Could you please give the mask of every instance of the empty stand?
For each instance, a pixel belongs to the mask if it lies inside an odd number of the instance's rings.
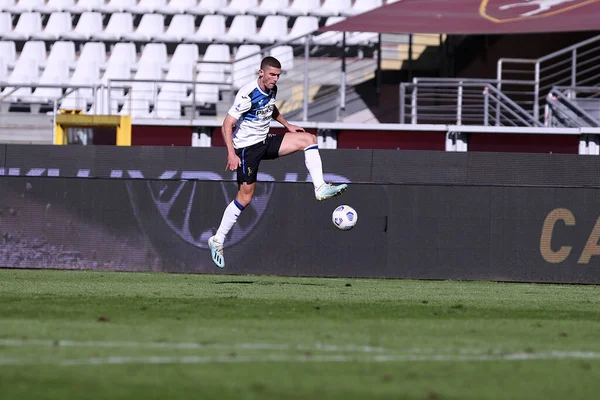
[[[3,38],[6,40],[17,40],[22,41],[27,40],[31,38],[33,34],[40,33],[42,30],[42,25],[41,14],[37,12],[23,12],[19,17],[18,21],[14,29],[11,31],[3,33]]]
[[[220,8],[218,11],[219,14],[231,16],[237,15],[244,14],[248,13],[249,11],[258,7],[258,0],[231,0],[231,2],[225,7]]]
[[[158,34],[154,36],[154,40],[158,41],[171,42],[181,42],[183,39],[193,35],[195,31],[195,23],[193,15],[179,14],[174,15],[168,28],[164,33]]]
[[[164,23],[165,18],[162,14],[144,14],[141,18],[140,22],[135,31],[122,34],[122,39],[125,40],[143,42],[149,42],[158,37],[164,34]]]
[[[44,30],[39,32],[35,32],[31,34],[30,38],[36,40],[53,41],[57,40],[62,37],[63,34],[72,31],[71,18],[71,14],[68,12],[53,12],[50,16]]]
[[[82,41],[90,40],[93,34],[103,31],[102,14],[98,12],[83,12],[81,15],[75,28],[69,32],[63,32],[60,36],[64,39]]]
[[[203,18],[198,29],[190,36],[184,39],[186,41],[195,42],[199,43],[204,42],[210,43],[216,40],[217,38],[225,36],[226,28],[226,17],[221,15],[208,15]]]
[[[256,78],[262,57],[260,53],[261,49],[259,45],[241,45],[237,50],[232,67],[232,75],[233,89],[236,90],[253,79]]]
[[[260,44],[272,44],[284,37],[288,35],[287,18],[283,16],[270,15],[265,18],[261,28],[257,34],[251,38],[250,42]]]

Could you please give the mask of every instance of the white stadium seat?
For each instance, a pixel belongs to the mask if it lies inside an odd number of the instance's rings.
[[[48,0],[47,3],[35,6],[33,10],[42,14],[48,14],[65,11],[70,7],[74,6],[76,0]]]
[[[193,35],[195,30],[195,17],[192,15],[178,14],[174,15],[168,28],[164,33],[156,35],[154,38],[156,41],[173,42],[181,42],[185,38]]]
[[[261,4],[257,7],[252,8],[247,11],[248,14],[259,16],[264,16],[277,14],[281,11],[285,9],[289,6],[289,0],[262,0]]]
[[[277,46],[271,49],[269,55],[277,59],[281,62],[282,68],[282,72],[284,73],[289,71],[293,69],[294,63],[294,58],[293,47],[285,45],[283,46]]]
[[[348,16],[352,16],[360,14],[382,6],[383,4],[382,0],[356,0],[353,6],[349,9],[343,12],[342,11],[342,15]]]
[[[161,35],[164,33],[164,15],[158,14],[144,14],[141,19],[139,24],[136,30],[129,33],[123,34],[122,39],[127,40],[144,42],[148,42]]]
[[[18,21],[14,29],[10,32],[5,32],[2,37],[6,40],[28,40],[33,34],[41,32],[42,30],[41,14],[36,12],[23,12],[20,16]]]
[[[143,14],[156,12],[159,9],[166,6],[167,2],[166,0],[140,0],[139,3],[126,7],[125,11],[135,14]]]
[[[162,68],[167,62],[167,49],[166,44],[162,43],[150,43],[145,45],[143,49],[140,57],[135,68],[137,70],[145,65],[152,64],[159,64]]]
[[[74,64],[75,60],[75,43],[70,41],[57,41],[52,44],[50,52],[46,61],[46,65],[52,64],[58,60],[62,60],[66,62],[69,67]]]
[[[46,66],[37,83],[43,85],[62,85],[68,83],[69,73],[69,62],[56,57],[50,58],[46,61]],[[31,94],[30,96],[25,96],[20,100],[26,102],[47,103],[62,96],[62,88],[58,87],[37,87]]]
[[[92,34],[92,39],[98,40],[111,41],[115,41],[119,40],[122,36],[133,32],[133,17],[131,13],[126,12],[124,13],[113,13],[111,16],[106,28],[102,31]]]
[[[136,5],[136,0],[110,0],[110,2],[105,4],[100,5],[99,7],[95,8],[95,11],[98,11],[104,14],[110,14],[120,12],[125,12],[128,8]]]
[[[0,41],[0,57],[5,61],[5,67],[9,68],[9,69],[13,68],[16,60],[16,47],[15,42],[11,41]]]
[[[197,31],[190,36],[184,39],[184,41],[199,43],[208,43],[213,42],[216,38],[224,36],[226,31],[226,17],[221,15],[208,15],[204,17]]]
[[[99,73],[99,66],[97,62],[80,58],[72,75],[69,80],[68,84],[74,86],[90,86],[98,83]],[[92,88],[81,88],[79,89],[67,89],[67,93],[60,103],[60,109],[79,110],[87,110],[88,104],[94,100]]]
[[[18,0],[14,6],[6,7],[5,10],[13,14],[19,14],[27,12],[33,12],[36,7],[44,5],[44,0]]]
[[[78,0],[76,4],[73,5],[66,8],[65,10],[73,14],[81,14],[85,12],[89,12],[94,11],[99,7],[104,6],[104,0]]]
[[[106,64],[108,69],[113,64],[126,64],[131,66],[136,63],[136,59],[137,57],[135,44],[131,43],[116,43],[112,49],[110,56]]]
[[[37,83],[39,75],[39,67],[35,60],[29,60],[21,65],[17,64],[7,80],[7,83],[15,86],[6,86],[0,94],[4,102],[15,102],[26,96],[30,96],[32,92],[32,87],[24,87],[18,88],[19,84],[24,85],[31,85]]]
[[[194,15],[202,15],[213,14],[217,12],[220,8],[226,7],[228,1],[224,0],[200,0],[198,5],[186,11]]]
[[[208,63],[199,63],[196,79],[197,82],[206,82],[195,85],[195,99],[197,103],[217,103],[219,99],[219,85],[210,83],[222,83],[226,81],[226,74],[228,66],[226,64]],[[202,61],[221,62],[226,63],[230,62],[229,46],[221,44],[210,44],[207,48]],[[193,95],[191,93],[189,99],[191,101]]]
[[[305,42],[306,37],[300,37],[316,31],[319,29],[318,22],[318,18],[310,16],[302,16],[297,18],[292,28],[287,36],[282,40],[289,41],[293,39],[293,43],[297,44]]]
[[[130,92],[120,113],[125,115],[129,114],[134,117],[150,117],[150,106],[154,99],[158,89],[158,85],[152,82],[132,82]],[[157,62],[148,62],[139,66],[137,72],[134,77],[134,80],[162,80],[162,64]]]
[[[103,65],[106,61],[106,47],[104,43],[100,42],[88,42],[83,45],[77,63],[94,63],[98,65],[98,66]]]
[[[297,16],[308,15],[310,11],[315,10],[320,8],[320,0],[293,0],[290,6],[284,9],[279,11],[279,13],[284,15],[291,16]]]
[[[233,89],[236,90],[245,84],[249,83],[254,78],[257,76],[262,58],[260,53],[261,49],[259,45],[241,45],[237,50],[232,67],[232,77]]]
[[[8,70],[8,61],[4,59],[0,52],[0,82],[3,82],[7,80],[9,75]]]
[[[288,35],[287,17],[283,16],[270,15],[266,17],[258,33],[253,37],[248,39],[248,42],[262,44],[272,44],[283,37]]]
[[[325,0],[321,7],[313,10],[309,11],[309,14],[314,16],[325,17],[338,16],[347,10],[351,9],[352,4],[352,0]]]
[[[102,17],[101,13],[97,12],[85,12],[82,13],[76,26],[73,30],[69,32],[65,32],[61,34],[61,38],[72,40],[84,41],[89,40],[92,36],[94,34],[101,31],[103,28]]]
[[[0,12],[7,10],[7,9],[12,7],[16,4],[16,0],[0,0]]]
[[[343,33],[341,32],[330,31],[326,31],[314,37],[314,43],[322,45],[335,45],[339,43],[342,43],[343,39]],[[329,26],[342,21],[345,20],[345,17],[331,17],[327,19],[325,26]],[[347,39],[352,33],[347,33]]]
[[[17,60],[15,65],[15,69],[22,65],[32,60],[39,66],[43,66],[45,64],[46,56],[46,47],[44,42],[40,41],[27,41],[24,45],[22,50]]]
[[[199,50],[197,44],[179,44],[175,50],[169,62],[169,65],[191,65],[197,62],[199,58]]]
[[[160,92],[158,93],[157,100],[155,107],[155,115],[159,118],[180,118],[181,114],[181,104],[186,100],[189,84],[170,82],[162,84]],[[172,64],[165,78],[168,81],[193,81],[193,64],[187,63],[182,64]]]
[[[46,25],[43,31],[31,34],[31,39],[39,40],[43,40],[50,41],[59,39],[63,33],[71,32],[73,28],[72,25],[71,14],[68,12],[53,12],[50,16]]]
[[[168,15],[181,14],[186,13],[193,8],[196,7],[197,1],[195,0],[171,0],[165,5],[157,8],[155,11],[161,14]]]
[[[13,28],[11,16],[11,14],[6,12],[0,12],[0,37],[4,37],[4,34],[11,32]]]
[[[245,14],[251,9],[258,7],[258,0],[231,0],[231,2],[228,6],[220,8],[218,11],[219,14],[231,16]]]
[[[237,15],[233,20],[226,34],[218,37],[217,41],[225,43],[241,43],[245,41],[252,40],[252,38],[256,36],[257,31],[256,22],[256,16],[250,15]]]

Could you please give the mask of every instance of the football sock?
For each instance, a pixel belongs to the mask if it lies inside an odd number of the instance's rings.
[[[317,144],[309,146],[304,149],[305,161],[305,165],[309,172],[313,182],[315,189],[319,188],[320,186],[324,184],[323,174],[322,167],[322,163]]]
[[[227,206],[224,212],[220,225],[215,236],[216,242],[223,243],[227,234],[231,229],[236,222],[239,216],[245,207],[241,204],[235,199]]]

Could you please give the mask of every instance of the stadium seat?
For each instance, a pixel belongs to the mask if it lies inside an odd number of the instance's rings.
[[[217,13],[224,15],[231,16],[246,14],[248,10],[258,7],[258,0],[231,0],[231,2],[228,6],[220,8]]]
[[[136,66],[133,67],[136,72],[139,68],[143,68],[144,65],[155,64],[153,63],[159,64],[162,68],[167,62],[167,48],[166,44],[162,43],[150,43],[145,45],[142,51],[139,59]]]
[[[16,60],[16,47],[15,42],[11,41],[0,41],[0,58],[4,60],[6,68],[11,69],[13,68]]]
[[[123,115],[129,114],[133,117],[139,117],[146,118],[151,116],[150,111],[150,107],[155,98],[158,88],[158,84],[154,82],[135,82],[135,80],[162,80],[162,64],[158,62],[148,62],[143,64],[143,68],[139,67],[134,77],[134,82],[131,82],[131,88],[120,113]]]
[[[164,42],[181,42],[185,38],[193,35],[195,30],[195,17],[192,15],[182,14],[178,14],[173,16],[170,24],[165,32],[154,36],[154,40]]]
[[[63,85],[68,82],[69,74],[69,60],[60,58],[62,51],[52,52],[45,64],[46,65],[37,83],[44,85]],[[28,96],[23,96],[20,101],[35,103],[48,103],[62,96],[62,88],[58,87],[38,87]],[[71,42],[62,42],[67,48],[69,44],[73,45],[72,49],[74,53],[74,44]],[[68,50],[59,43],[59,47],[68,55]]]
[[[0,57],[0,82],[2,82],[6,81],[9,75],[8,70],[8,61],[3,58],[1,54]]]
[[[251,41],[256,35],[257,30],[256,23],[256,17],[252,15],[237,15],[233,20],[230,27],[225,35],[219,36],[216,40],[223,43],[242,43],[245,41]]]
[[[11,32],[13,28],[11,14],[6,12],[0,12],[0,37],[4,37],[4,34]]]
[[[197,44],[179,44],[176,48],[169,62],[169,66],[176,65],[189,65],[191,69],[191,67],[198,61],[199,57],[199,50]]]
[[[217,103],[219,99],[219,85],[210,83],[226,83],[226,72],[228,71],[230,59],[229,46],[222,44],[212,44],[207,47],[202,61],[218,62],[222,62],[221,64],[217,63],[199,63],[196,81],[205,83],[195,84],[195,94],[197,103]],[[226,85],[220,85],[224,87],[229,87]],[[191,102],[192,95],[189,98]]]
[[[44,5],[44,0],[18,0],[15,5],[6,8],[4,9],[12,14],[19,14],[29,12],[33,12],[36,7]]]
[[[186,11],[194,15],[202,15],[213,14],[227,5],[227,0],[200,0],[198,5]]]
[[[104,5],[104,0],[78,0],[76,4],[75,4],[64,9],[72,14],[81,14],[85,12],[89,12],[96,11],[97,8]]]
[[[27,40],[31,38],[32,34],[41,32],[42,30],[41,14],[36,12],[23,12],[20,16],[18,21],[13,31],[3,33],[3,38],[6,40],[14,40],[16,41]]]
[[[72,25],[71,14],[68,12],[53,12],[50,16],[46,25],[43,31],[34,33],[31,35],[31,39],[38,40],[54,41],[59,39],[63,33],[72,31]]]
[[[43,2],[41,5],[34,6],[33,10],[42,14],[48,14],[65,11],[70,7],[75,6],[75,0],[48,0],[48,2],[44,4]]]
[[[99,64],[93,60],[83,59],[80,58],[76,65],[75,70],[69,80],[69,85],[76,86],[85,86],[97,84],[99,76]],[[89,88],[82,88],[78,89],[67,89],[67,93],[60,103],[60,109],[77,110],[82,110],[86,111],[88,104],[94,100],[93,93],[93,89]]]
[[[289,0],[262,0],[261,4],[257,7],[251,8],[247,10],[247,13],[258,16],[262,16],[273,15],[278,13],[282,10],[286,9],[289,5]]]
[[[318,18],[310,16],[302,16],[297,18],[290,32],[282,39],[286,42],[292,40],[292,43],[297,44],[303,44],[306,39],[304,36],[311,33],[316,31],[319,29],[318,22]]]
[[[343,39],[343,33],[341,32],[330,31],[326,31],[314,37],[314,43],[321,45],[335,45],[339,43],[342,43]],[[342,21],[346,19],[346,17],[329,17],[326,22],[324,26],[329,26]],[[351,35],[347,34],[347,38]]]
[[[263,44],[272,44],[281,38],[286,36],[288,34],[287,17],[283,16],[269,15],[265,19],[258,33],[247,41],[252,43]]]
[[[340,15],[347,10],[351,8],[352,4],[351,0],[325,0],[321,7],[309,11],[309,14],[314,16],[325,17],[339,16]]]
[[[86,12],[82,13],[76,26],[73,30],[69,32],[65,32],[61,34],[61,38],[70,40],[85,41],[89,40],[95,33],[102,31],[103,27],[102,17],[101,13],[97,12]]]
[[[37,83],[39,76],[39,66],[45,62],[45,46],[43,42],[35,41],[26,42],[12,72],[8,78],[7,83],[16,85],[6,87],[0,94],[5,102],[16,102],[22,97],[31,95],[32,91],[32,87],[17,88],[18,84],[33,84]]]
[[[226,17],[221,15],[208,15],[204,17],[197,31],[183,40],[187,42],[202,43],[209,43],[214,41],[218,37],[224,36],[226,31]]]
[[[115,13],[124,12],[130,7],[136,6],[136,0],[110,0],[109,3],[103,4],[95,8],[95,11],[98,11],[104,14],[111,14]]]
[[[131,13],[125,12],[124,13],[118,12],[112,14],[106,27],[103,31],[92,33],[92,39],[104,41],[118,41],[122,36],[133,32],[133,17]]]
[[[156,12],[160,8],[164,7],[168,4],[166,0],[140,0],[139,3],[126,7],[124,10],[133,14],[143,14]]]
[[[356,0],[352,7],[342,12],[342,15],[347,16],[352,16],[360,14],[382,6],[382,0]]]
[[[0,0],[0,12],[2,12],[12,7],[16,4],[16,0]]]
[[[166,15],[171,15],[187,13],[187,12],[196,6],[197,2],[196,0],[170,0],[166,5],[162,6],[156,8],[155,12]]]
[[[237,50],[232,67],[232,81],[234,90],[238,90],[240,87],[249,82],[257,75],[262,57],[260,53],[261,49],[259,45],[241,45]]]
[[[296,17],[299,16],[307,15],[313,10],[320,9],[321,5],[319,0],[293,0],[290,6],[279,11],[279,13],[284,15]]]
[[[144,42],[148,42],[161,35],[164,33],[164,15],[152,13],[154,14],[144,14],[141,19],[135,31],[123,34],[122,39],[126,40]]]
[[[282,66],[282,72],[284,73],[288,72],[292,70],[294,65],[294,58],[293,47],[285,45],[283,46],[277,46],[271,49],[269,55],[279,60]]]
[[[46,60],[45,64],[48,65],[55,63],[58,60],[64,60],[70,68],[75,62],[75,43],[71,41],[57,41],[52,44],[50,52]]]
[[[130,66],[136,63],[137,54],[135,44],[131,43],[116,43],[110,52],[110,56],[106,64],[106,71],[111,68],[111,65],[116,64],[126,64]]]
[[[106,47],[104,43],[100,42],[88,42],[83,45],[77,63],[94,63],[99,66],[103,65],[106,61]]]
[[[160,92],[158,93],[157,100],[155,107],[156,116],[159,118],[180,118],[182,101],[186,100],[189,84],[172,82],[162,83]],[[193,81],[193,71],[194,65],[189,63],[172,64],[165,78],[168,81]]]

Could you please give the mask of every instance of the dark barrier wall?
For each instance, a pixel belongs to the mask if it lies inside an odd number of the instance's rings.
[[[210,273],[251,273],[258,274],[526,281],[547,282],[600,283],[600,213],[597,207],[600,195],[600,163],[596,157],[563,155],[344,150],[322,151],[325,169],[331,180],[352,182],[350,189],[341,197],[321,203],[315,200],[300,154],[265,163],[254,202],[243,212],[226,244],[226,269],[220,270],[211,263],[206,241],[219,224],[223,209],[236,193],[233,174],[224,172],[225,156],[223,149],[140,147],[135,148],[42,146],[0,146],[0,235],[0,266],[23,268],[57,268]],[[359,220],[354,231],[337,231],[331,223],[331,213],[338,204],[350,204],[358,210]]]

